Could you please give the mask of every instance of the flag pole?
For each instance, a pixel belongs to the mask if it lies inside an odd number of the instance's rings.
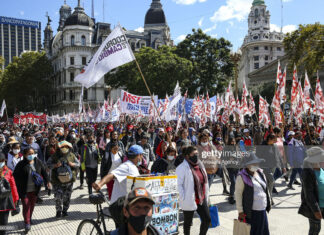
[[[6,110],[6,113],[7,123],[9,123],[7,110],[7,106],[5,110]]]

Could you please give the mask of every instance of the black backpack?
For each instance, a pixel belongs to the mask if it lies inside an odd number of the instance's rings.
[[[69,165],[64,161],[63,161],[61,166],[57,169],[57,177],[60,182],[64,184],[67,183],[71,182],[72,180],[72,171]]]

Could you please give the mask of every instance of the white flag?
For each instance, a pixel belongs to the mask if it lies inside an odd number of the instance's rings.
[[[82,86],[80,97],[79,102],[79,115],[82,111],[83,98],[84,90],[84,86]]]
[[[89,63],[74,80],[83,84],[87,88],[88,88],[95,84],[107,73],[113,69],[122,65],[130,62],[136,59],[129,45],[126,37],[121,27],[117,26],[106,39],[101,45],[100,47]]]
[[[5,108],[6,110],[6,104],[4,99],[3,101],[0,112],[0,117],[3,117],[4,113]]]

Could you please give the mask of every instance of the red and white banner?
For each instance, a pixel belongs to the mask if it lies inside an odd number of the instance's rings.
[[[20,115],[14,115],[13,123],[14,122],[16,124],[24,124],[22,125],[29,124],[38,124],[42,125],[46,123],[47,123],[47,115],[45,114],[39,115],[35,115],[31,113],[26,113],[28,114]]]

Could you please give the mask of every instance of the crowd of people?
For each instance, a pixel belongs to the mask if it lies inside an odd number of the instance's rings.
[[[36,204],[43,202],[38,194],[43,186],[49,195],[54,194],[56,213],[55,218],[67,217],[71,197],[75,183],[81,190],[86,182],[88,193],[92,194],[106,186],[108,196],[111,206],[126,195],[123,211],[113,217],[117,230],[111,234],[128,234],[124,231],[134,231],[138,234],[145,230],[152,234],[159,234],[149,223],[152,215],[153,199],[145,189],[136,189],[127,195],[126,184],[126,176],[136,176],[153,173],[177,175],[179,199],[179,206],[183,213],[183,233],[189,235],[195,210],[201,218],[200,235],[207,234],[211,220],[209,212],[209,194],[215,178],[220,177],[222,182],[223,194],[228,196],[228,203],[236,205],[239,219],[251,225],[251,235],[265,235],[270,234],[267,216],[273,204],[273,197],[277,196],[276,181],[281,178],[287,185],[287,190],[293,190],[302,185],[302,202],[298,212],[309,219],[309,235],[315,235],[320,233],[324,209],[324,153],[323,147],[324,129],[310,123],[301,128],[291,125],[265,128],[255,123],[243,125],[232,123],[227,124],[209,123],[204,127],[200,128],[193,122],[182,123],[178,131],[175,123],[117,123],[76,123],[33,125],[19,125],[4,123],[0,126],[0,225],[8,225],[9,212],[14,215],[19,213],[21,204],[26,234],[31,228],[33,211]],[[122,217],[128,218],[126,225]]]

